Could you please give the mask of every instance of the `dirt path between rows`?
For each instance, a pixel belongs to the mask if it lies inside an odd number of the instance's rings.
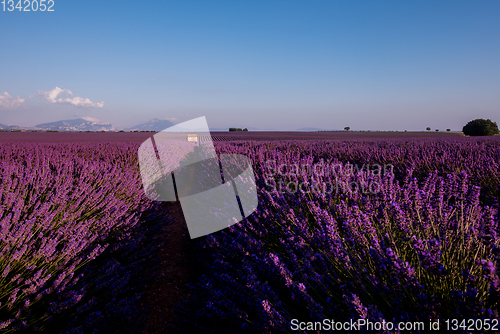
[[[181,300],[189,297],[189,292],[186,287],[187,283],[192,282],[193,270],[190,268],[188,260],[193,254],[190,245],[191,241],[179,201],[164,203],[166,211],[168,209],[168,216],[174,219],[174,222],[165,227],[164,234],[168,241],[158,250],[161,261],[159,276],[153,282],[146,286],[145,296],[143,300],[143,305],[151,308],[149,312],[149,318],[142,333],[151,334],[173,333],[169,326],[175,324],[176,319],[174,308]]]

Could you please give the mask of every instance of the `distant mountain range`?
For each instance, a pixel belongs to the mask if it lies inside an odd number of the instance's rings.
[[[175,124],[167,120],[160,120],[156,118],[154,119],[149,121],[149,122],[137,125],[127,129],[125,130],[132,131],[161,131],[165,129],[174,125],[176,125]]]
[[[11,126],[0,123],[0,130],[27,130],[50,131],[58,131],[62,132],[69,131],[116,131],[121,129],[116,129],[111,123],[101,122],[99,120],[87,117],[69,120],[63,120],[52,122],[39,124],[34,127],[26,127],[14,125]],[[175,124],[168,120],[162,120],[155,118],[145,123],[139,124],[122,130],[129,131],[149,131],[158,132],[175,125]],[[304,127],[294,130],[281,130],[265,128],[247,127],[249,131],[319,131],[324,129]],[[210,131],[229,131],[229,128],[210,128]]]
[[[110,123],[102,122],[94,119],[88,118],[81,118],[77,119],[69,120],[64,120],[53,122],[40,124],[35,126],[36,129],[56,131],[114,131],[114,127]]]
[[[0,122],[0,130],[13,130],[20,129],[22,128],[16,125],[9,126],[4,124],[1,124]]]
[[[160,120],[155,118],[146,123],[140,124],[126,129],[124,130],[131,131],[153,131],[158,132],[166,129],[170,127],[176,125],[168,120]],[[248,131],[276,131],[273,129],[261,129],[252,127],[248,127]],[[210,128],[210,131],[229,131],[229,128]]]

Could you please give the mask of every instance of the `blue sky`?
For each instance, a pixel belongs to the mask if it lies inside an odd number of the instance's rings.
[[[0,123],[33,126],[40,123],[80,117],[90,117],[114,124],[117,128],[130,126],[156,118],[180,122],[205,115],[210,127],[250,127],[289,130],[305,127],[341,129],[348,125],[353,129],[390,130],[459,129],[473,118],[489,118],[500,123],[500,0],[460,1],[334,1],[219,1],[69,1],[54,0],[54,12],[9,12],[0,5]]]

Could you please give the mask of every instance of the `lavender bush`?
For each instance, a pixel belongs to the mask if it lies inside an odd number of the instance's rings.
[[[216,147],[220,153],[241,153],[252,157],[259,191],[259,210],[248,219],[230,228],[198,240],[199,254],[207,255],[195,265],[204,267],[203,276],[192,288],[191,298],[177,309],[184,320],[179,326],[200,332],[261,332],[265,333],[290,332],[291,319],[306,321],[365,319],[373,321],[424,321],[449,318],[466,319],[499,317],[500,284],[499,271],[500,252],[499,201],[495,195],[500,175],[500,141],[496,140],[453,141],[397,140],[371,142],[299,142],[222,143]],[[337,165],[336,173],[308,172],[307,168],[291,173],[278,173],[276,165]],[[309,192],[280,190],[279,182],[314,185],[302,188]],[[380,168],[367,170],[351,168],[363,164],[380,164]],[[323,191],[322,184],[340,184],[336,191]],[[383,173],[383,164],[393,164],[392,173]],[[362,185],[378,184],[374,191],[364,191]],[[360,185],[350,189],[349,184]]]
[[[3,144],[0,148],[0,327],[5,333],[23,329],[30,332],[47,330],[54,319],[61,319],[60,315],[72,311],[71,319],[75,322],[75,326],[85,326],[75,321],[78,313],[81,317],[92,307],[97,318],[95,291],[102,293],[104,285],[108,292],[126,288],[114,286],[131,272],[124,269],[124,264],[133,264],[129,258],[120,264],[111,254],[118,249],[123,250],[123,244],[137,228],[143,213],[152,209],[153,204],[144,197],[137,167],[136,144],[109,144]],[[104,252],[109,254],[99,267],[91,263]],[[144,256],[148,252],[147,247],[137,254]],[[67,324],[69,320],[67,316],[61,322]]]

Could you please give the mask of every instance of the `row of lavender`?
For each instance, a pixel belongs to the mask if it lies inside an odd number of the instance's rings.
[[[375,322],[422,322],[429,329],[429,319],[498,319],[500,310],[500,232],[498,190],[500,175],[500,140],[491,138],[484,140],[469,139],[452,141],[398,140],[369,142],[355,141],[298,141],[239,143],[218,143],[216,149],[221,153],[238,153],[250,156],[255,170],[259,196],[259,208],[249,219],[198,241],[200,260],[196,265],[205,267],[200,281],[192,286],[191,298],[177,309],[183,320],[178,326],[200,332],[256,332],[271,333],[295,329],[292,321],[311,322],[332,319],[341,322],[363,318]]]
[[[119,271],[128,275],[116,259],[110,259],[99,268],[99,276],[87,268],[104,252],[108,252],[122,240],[129,239],[140,221],[142,214],[151,208],[152,203],[144,197],[138,170],[135,144],[117,143],[111,145],[99,144],[3,144],[0,148],[0,327],[4,333],[24,329],[30,331],[46,331],[50,323],[66,310],[73,311],[72,320],[92,308],[97,299],[91,296],[102,284],[108,290],[112,290],[113,276]],[[64,317],[61,321],[66,324],[71,320]],[[94,312],[93,317],[98,317],[100,312]],[[100,276],[105,277],[106,282],[100,280]]]

